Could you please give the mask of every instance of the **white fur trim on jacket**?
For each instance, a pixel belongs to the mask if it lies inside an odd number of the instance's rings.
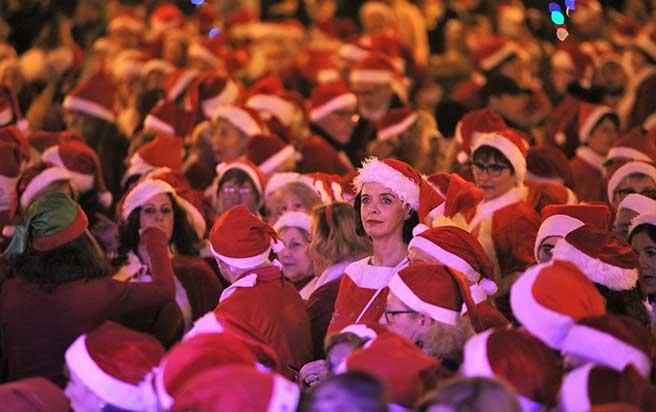
[[[80,335],[67,350],[65,356],[67,366],[77,375],[90,390],[107,403],[111,404],[123,409],[132,410],[144,410],[145,403],[139,386],[130,384],[119,380],[103,371],[91,357],[86,348],[86,335]]]
[[[617,291],[629,290],[635,287],[638,277],[638,271],[634,268],[623,268],[609,264],[586,254],[573,246],[565,239],[561,239],[556,245],[552,252],[554,259],[560,259],[572,263],[594,283],[600,284]]]
[[[511,288],[510,301],[513,314],[528,331],[553,349],[560,349],[562,343],[570,329],[575,323],[574,319],[570,317],[554,311],[544,306],[535,299],[532,289],[535,282],[541,270],[552,263],[546,264],[539,264],[530,268],[522,275],[517,279]]]
[[[495,133],[491,132],[492,133],[483,133],[477,136],[472,145],[472,154],[480,147],[486,145],[497,149],[505,156],[512,165],[515,171],[516,182],[523,183],[526,176],[527,167],[526,158],[520,149],[516,145],[506,138]]]
[[[538,253],[543,241],[549,237],[555,236],[564,237],[571,232],[584,225],[584,223],[580,220],[567,215],[551,215],[542,222],[537,234],[534,246],[534,254],[537,262],[538,260]]]
[[[311,216],[304,212],[298,211],[289,211],[281,215],[275,223],[273,227],[279,233],[284,228],[290,227],[302,229],[309,233],[311,228],[312,221]]]
[[[262,133],[262,129],[256,120],[247,112],[236,106],[225,106],[218,109],[216,115],[216,119],[224,119],[236,127],[241,131],[248,136],[252,136]]]
[[[625,342],[605,332],[586,326],[577,324],[571,328],[561,347],[561,353],[565,355],[569,354],[584,358],[589,361],[607,366],[615,370],[620,372],[629,364],[634,365],[639,373],[644,377],[648,377],[651,371],[651,362],[647,354]]]
[[[390,189],[404,202],[410,205],[414,211],[419,210],[419,199],[420,191],[419,184],[404,175],[400,172],[374,157],[363,160],[363,166],[358,170],[358,174],[353,181],[358,193],[362,190],[362,186],[366,183],[379,183]]]
[[[417,119],[417,114],[413,112],[407,116],[398,123],[387,127],[378,131],[378,139],[382,140],[386,140],[390,138],[398,135],[404,132],[414,124]]]
[[[465,275],[470,283],[478,282],[481,276],[470,264],[460,257],[442,248],[424,237],[420,235],[415,237],[408,243],[408,249],[415,247],[427,253],[444,265],[454,268]]]
[[[273,378],[274,381],[271,396],[268,403],[267,412],[293,411],[297,409],[300,398],[300,391],[299,386],[289,381],[283,377],[274,373]]]
[[[410,308],[418,312],[427,314],[434,320],[451,325],[456,325],[458,320],[460,317],[460,310],[455,311],[431,304],[420,299],[401,278],[397,272],[391,279],[388,286],[391,292]]]
[[[44,170],[38,175],[31,180],[20,197],[20,204],[24,211],[36,198],[37,194],[38,194],[49,185],[58,181],[71,181],[71,174],[65,169],[58,166],[54,166]]]
[[[315,122],[321,119],[327,115],[342,108],[353,107],[357,104],[357,98],[355,94],[351,93],[347,93],[337,96],[321,105],[316,107],[309,112],[309,117],[311,121]]]
[[[642,174],[652,178],[656,182],[656,168],[653,164],[636,161],[631,161],[619,167],[612,175],[608,183],[608,189],[607,193],[608,197],[608,201],[612,204],[614,197],[614,192],[623,179],[633,174]]]

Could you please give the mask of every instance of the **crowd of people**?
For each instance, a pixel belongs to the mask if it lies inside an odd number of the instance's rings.
[[[646,1],[391,0],[175,1],[135,0],[7,1],[0,9],[0,410],[21,412],[216,411],[318,412],[323,411],[656,411],[656,103],[656,2]]]

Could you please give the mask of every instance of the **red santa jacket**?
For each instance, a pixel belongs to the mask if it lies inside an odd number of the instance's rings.
[[[630,81],[625,100],[627,102],[621,102],[629,108],[626,118],[626,129],[644,125],[645,120],[656,112],[656,99],[654,98],[656,91],[656,68],[649,67],[642,70],[635,78]]]
[[[474,301],[480,322],[480,327],[475,321],[473,323],[476,333],[480,333],[488,329],[498,327],[504,327],[510,324],[509,320],[496,308],[486,293],[478,284],[469,286],[472,298]]]
[[[279,268],[271,266],[255,269],[246,273],[223,292],[220,302],[214,311],[218,316],[222,315],[229,316],[238,320],[254,330],[277,354],[283,367],[289,366],[298,370],[306,363],[312,360],[312,343],[310,333],[310,325],[303,301],[294,286],[284,279]]]
[[[577,197],[569,188],[559,183],[547,182],[527,181],[525,184],[528,190],[527,198],[527,202],[532,206],[536,213],[540,214],[542,209],[546,206],[553,204],[574,204],[578,202]]]
[[[346,269],[344,275],[341,280],[333,314],[327,333],[336,332],[351,324],[361,322],[378,322],[385,309],[387,296],[389,291],[387,286],[392,276],[399,270],[407,265],[407,258],[394,267],[374,266],[369,263],[370,256],[350,264]]]
[[[583,202],[606,201],[606,195],[605,184],[603,174],[603,167],[604,157],[597,154],[586,146],[582,146],[577,149],[575,157],[570,162],[574,183],[574,191],[577,196],[579,201]]]

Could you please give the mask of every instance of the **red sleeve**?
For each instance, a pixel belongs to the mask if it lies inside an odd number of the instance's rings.
[[[185,256],[176,256],[173,260],[174,271],[176,276],[186,291],[192,310],[193,320],[197,319],[217,306],[223,288],[214,272],[207,262],[201,258]]]

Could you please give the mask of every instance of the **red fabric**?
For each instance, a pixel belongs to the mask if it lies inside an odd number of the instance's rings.
[[[553,205],[566,205],[569,200],[567,188],[561,184],[548,182],[542,182],[528,181],[524,183],[528,189],[527,201],[538,214],[540,214],[544,208]]]
[[[321,84],[311,90],[309,110],[311,111],[316,109],[336,98],[351,93],[348,87],[341,81],[336,81],[328,83]]]
[[[153,140],[141,146],[137,152],[144,162],[154,167],[166,167],[174,171],[178,171],[182,168],[183,145],[183,140],[177,137],[158,134]]]
[[[561,179],[563,184],[568,187],[573,187],[573,180],[572,171],[568,159],[565,155],[562,150],[557,147],[552,145],[545,144],[529,148],[527,156],[527,170],[537,176],[547,178]]]
[[[247,258],[256,256],[262,254],[271,247],[272,240],[277,240],[276,230],[251,213],[249,209],[242,205],[237,205],[221,215],[212,228],[209,237],[213,250],[223,256],[231,258]]]
[[[17,145],[11,143],[0,141],[0,175],[2,176],[15,178],[19,176],[21,165],[21,160]],[[3,190],[9,189],[13,190],[13,188],[3,188]]]
[[[335,303],[338,293],[341,279],[336,279],[315,290],[306,302],[306,309],[308,313],[314,350],[314,359],[322,359],[325,357],[324,348],[324,342],[327,332],[329,324],[333,315]]]
[[[437,185],[441,193],[445,197],[444,216],[451,218],[460,213],[468,223],[474,217],[478,204],[483,200],[484,192],[471,182],[454,173],[438,173],[429,177],[430,182]]]
[[[590,225],[600,229],[605,229],[609,227],[610,217],[610,211],[607,205],[601,204],[578,204],[576,205],[549,205],[542,210],[541,219],[543,221],[549,217],[555,215],[564,215],[572,217],[582,221],[587,225]]]
[[[632,127],[641,126],[647,117],[656,112],[656,101],[653,97],[656,90],[656,74],[652,74],[640,83],[635,93],[635,101],[633,106],[629,113],[627,124],[627,127],[632,128]]]
[[[644,133],[639,126],[631,129],[623,135],[613,144],[613,148],[630,148],[638,151],[651,158],[652,162],[656,162],[656,134],[652,133]],[[642,159],[628,158],[631,160],[644,160]]]
[[[510,321],[496,308],[492,302],[488,300],[484,300],[476,305],[476,307],[480,321],[480,325],[478,327],[474,322],[473,325],[476,333],[480,333],[488,329],[500,327],[506,327],[510,325]],[[464,316],[469,316],[468,311]]]
[[[70,404],[68,399],[62,390],[49,381],[40,377],[35,378],[31,378],[0,385],[0,403],[5,410],[15,412],[70,412]]]
[[[582,159],[578,157],[574,157],[570,162],[573,175],[574,185],[573,189],[580,202],[602,202],[606,200],[606,189],[604,179],[600,170],[596,169],[587,163]]]
[[[207,262],[201,258],[188,256],[175,255],[172,260],[173,269],[176,277],[187,292],[188,299],[192,309],[192,319],[195,320],[214,309],[218,303],[223,288],[216,275]]]
[[[656,392],[642,376],[632,367],[627,367],[624,371],[620,372],[601,366],[595,366],[590,372],[588,376],[588,396],[591,405],[600,405],[619,402],[633,405],[644,411],[650,411],[656,409]]]
[[[257,284],[252,287],[238,287],[233,294],[218,305],[215,310],[216,315],[226,315],[231,316],[247,325],[263,337],[265,343],[269,345],[278,355],[283,369],[290,365],[298,370],[312,358],[312,344],[310,334],[310,326],[304,303],[297,291],[289,282],[285,281],[279,269],[271,266],[248,271],[258,275]]]
[[[27,138],[17,127],[12,125],[13,126],[7,126],[0,128],[0,141],[10,143],[16,145],[21,162],[30,160],[31,154],[30,147]],[[60,140],[72,138],[72,134],[65,132],[60,133]]]
[[[601,260],[604,263],[624,269],[634,269],[639,267],[638,257],[626,240],[622,237],[603,228],[599,228],[585,225],[571,232],[565,237],[566,241],[581,252],[592,258]]]
[[[107,320],[124,321],[140,314],[154,314],[167,303],[173,301],[175,288],[172,269],[167,258],[168,250],[163,233],[152,229],[142,233],[152,264],[153,281],[149,283],[126,283],[116,281],[108,277],[87,281],[82,280],[62,284],[50,293],[18,276],[5,281],[0,292],[0,325],[2,336],[0,351],[2,363],[7,369],[1,374],[11,381],[31,376],[43,376],[63,387],[66,381],[63,372],[65,351],[77,337],[92,330]]]
[[[246,158],[253,163],[259,166],[271,157],[275,155],[286,147],[287,144],[277,136],[270,134],[265,134],[261,135],[256,135],[251,138],[247,146],[246,153]]]
[[[343,175],[348,173],[353,170],[353,166],[348,163],[348,159],[344,153],[340,153],[322,138],[316,135],[311,135],[305,140],[301,149],[301,159],[297,166],[297,170],[301,173],[310,173],[321,172],[331,174]]]
[[[566,95],[546,119],[545,124],[545,137],[547,143],[554,145],[562,150],[568,158],[572,158],[580,144],[578,133],[578,125],[577,121],[579,106],[581,101],[570,95]],[[576,176],[576,171],[572,170],[573,176]]]
[[[459,124],[460,137],[462,141],[462,147],[465,152],[469,153],[473,142],[475,133],[485,133],[492,132],[504,129],[507,127],[503,119],[499,114],[488,108],[472,111],[464,115]]]
[[[495,212],[492,219],[492,236],[499,265],[501,277],[524,271],[535,262],[534,255],[534,245],[540,223],[537,213],[525,202],[519,202],[507,206]]]
[[[116,87],[110,75],[104,71],[100,71],[91,75],[79,82],[75,88],[69,92],[68,96],[87,100],[99,105],[110,112],[114,113],[114,100]],[[94,116],[92,113],[84,113]],[[83,109],[74,109],[78,111]]]
[[[590,328],[614,337],[623,342],[644,353],[650,359],[654,359],[654,354],[656,354],[656,350],[654,338],[646,327],[637,320],[629,317],[610,314],[603,315],[605,316],[583,318],[576,323]]]
[[[327,333],[338,332],[345,327],[356,322],[357,318],[377,290],[372,289],[362,288],[355,284],[349,275],[342,276],[334,308],[333,316],[328,327]],[[387,296],[389,292],[389,288],[383,288],[364,315],[358,322],[363,323],[370,322],[374,323],[379,321],[386,307]]]

